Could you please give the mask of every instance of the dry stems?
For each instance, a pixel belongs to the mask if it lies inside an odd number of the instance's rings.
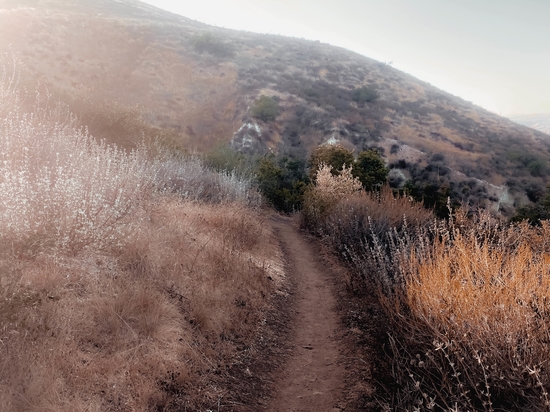
[[[310,229],[322,236],[335,247],[354,270],[348,284],[354,293],[361,294],[371,281],[378,285],[380,302],[389,320],[388,341],[391,380],[386,381],[388,394],[385,405],[388,410],[415,411],[428,410],[449,411],[550,410],[548,361],[550,354],[550,280],[548,266],[550,259],[550,224],[545,221],[539,229],[524,224],[508,226],[484,213],[468,218],[462,210],[457,211],[449,221],[438,221],[427,211],[405,198],[394,197],[389,190],[376,195],[358,194],[340,198],[332,197],[329,205],[322,204],[324,215],[316,215],[317,220],[306,219]],[[309,202],[318,203],[318,197],[310,196]]]
[[[241,348],[250,346],[258,329],[273,282],[267,282],[270,268],[279,251],[260,210],[256,207],[259,197],[245,180],[208,171],[198,160],[160,155],[152,157],[144,147],[127,153],[92,139],[63,106],[49,103],[39,95],[33,112],[26,113],[16,104],[1,112],[0,137],[0,411],[40,410],[49,411],[128,411],[198,409],[206,402],[215,403],[222,391],[209,381],[209,373],[225,374]],[[15,93],[17,88],[4,84],[0,90]],[[17,78],[6,74],[1,81]]]

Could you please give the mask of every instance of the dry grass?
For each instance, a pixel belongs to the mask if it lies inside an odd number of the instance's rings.
[[[0,411],[116,411],[203,410],[217,403],[224,391],[211,376],[225,375],[244,347],[250,347],[257,335],[269,297],[281,281],[279,248],[258,204],[259,195],[252,190],[249,183],[232,176],[211,172],[197,159],[170,156],[158,150],[154,157],[143,147],[128,153],[98,142],[86,133],[65,106],[49,103],[38,94],[33,112],[25,112],[18,103],[8,64],[0,91],[13,99],[0,109],[0,141],[2,145],[0,180]]]
[[[409,410],[414,407],[418,410],[526,410],[541,411],[548,410],[550,406],[547,390],[550,384],[547,365],[549,354],[548,342],[550,337],[549,309],[550,285],[548,274],[549,251],[547,241],[550,227],[546,222],[542,228],[531,228],[525,225],[499,229],[491,233],[473,227],[452,229],[447,237],[441,236],[421,255],[411,252],[409,261],[403,264],[405,283],[402,295],[386,300],[387,310],[392,315],[394,330],[391,341],[394,359],[394,376],[399,384],[399,410]]]
[[[538,229],[525,224],[508,226],[487,214],[468,216],[460,209],[447,221],[437,221],[430,213],[406,198],[395,198],[389,190],[378,195],[357,194],[335,201],[322,219],[310,223],[310,229],[324,237],[353,268],[347,283],[354,294],[362,295],[373,282],[378,288],[378,297],[387,319],[388,370],[380,375],[388,394],[380,403],[387,411],[505,411],[545,411],[550,409],[548,361],[550,354],[550,280],[548,266],[550,259],[550,225],[547,221]],[[365,294],[363,299],[373,299]]]
[[[0,409],[4,411],[27,410],[154,410],[187,406],[192,408],[209,401],[214,403],[222,389],[209,386],[207,371],[222,373],[230,366],[238,347],[252,341],[261,323],[261,315],[273,285],[267,278],[276,276],[269,270],[278,249],[260,213],[238,204],[212,205],[165,200],[158,203],[152,211],[151,220],[127,238],[124,246],[99,254],[95,250],[70,258],[48,255],[22,259],[10,254],[3,256],[0,344]],[[203,388],[203,393],[198,397],[197,388]]]

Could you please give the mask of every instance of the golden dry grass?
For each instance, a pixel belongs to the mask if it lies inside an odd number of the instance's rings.
[[[550,353],[548,345],[550,337],[550,280],[548,266],[550,258],[547,240],[550,228],[547,222],[540,228],[532,228],[526,225],[503,227],[485,225],[480,220],[450,227],[447,232],[441,227],[431,245],[426,240],[416,239],[425,245],[422,249],[413,247],[408,259],[403,259],[400,264],[404,279],[403,289],[392,297],[388,296],[382,300],[392,320],[391,344],[393,356],[393,376],[399,384],[398,401],[394,405],[395,410],[407,410],[415,405],[416,410],[477,410],[546,411],[550,406],[548,391],[550,380],[547,364]]]
[[[266,276],[277,279],[278,274],[270,268],[277,266],[278,247],[261,213],[238,204],[219,206],[182,202],[166,199],[153,208],[150,221],[129,237],[123,247],[99,254],[93,251],[73,257],[39,255],[24,259],[18,258],[18,251],[2,254],[3,263],[0,308],[0,410],[5,411],[29,410],[84,411],[126,410],[133,411],[198,404],[216,396],[216,388],[207,388],[207,370],[220,368],[222,373],[235,355],[237,344],[253,340],[273,284]],[[195,390],[201,387],[206,391],[200,397]]]
[[[282,283],[282,256],[263,212],[258,206],[259,194],[242,178],[209,170],[198,160],[160,151],[152,153],[142,146],[130,152],[97,141],[87,134],[64,105],[51,102],[38,93],[34,108],[28,113],[17,95],[18,61],[0,65],[0,129],[1,156],[0,189],[0,411],[113,411],[198,410],[218,402],[224,389],[215,384],[237,360],[242,347],[250,347],[256,338],[271,295]]]
[[[356,194],[343,198],[333,197],[330,207],[318,221],[309,220],[309,229],[323,236],[352,267],[347,283],[353,293],[362,294],[372,282],[378,286],[378,297],[388,321],[387,325],[388,371],[380,376],[389,395],[380,404],[387,411],[467,411],[546,411],[550,409],[548,361],[550,357],[550,241],[550,223],[544,221],[541,227],[531,227],[526,224],[508,226],[487,214],[467,216],[464,210],[454,212],[449,221],[438,221],[427,211],[405,197],[396,197],[388,189],[377,195]]]

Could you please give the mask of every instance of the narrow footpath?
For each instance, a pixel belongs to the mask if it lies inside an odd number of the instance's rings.
[[[340,362],[341,350],[338,337],[339,323],[336,307],[337,303],[328,271],[316,257],[314,250],[305,238],[300,234],[290,218],[277,216],[274,223],[287,258],[288,270],[294,275],[296,284],[295,315],[291,344],[292,352],[288,360],[275,377],[275,392],[266,410],[270,412],[309,412],[340,411],[338,405],[344,393],[344,368]]]

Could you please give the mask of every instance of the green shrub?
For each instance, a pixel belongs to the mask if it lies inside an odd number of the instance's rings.
[[[313,181],[322,165],[331,166],[331,173],[334,175],[338,175],[343,168],[347,166],[348,168],[353,166],[355,159],[352,151],[339,144],[334,145],[323,145],[316,148],[311,155],[309,161],[309,176]]]
[[[263,196],[275,209],[283,212],[288,213],[301,209],[303,197],[307,184],[307,177],[305,173],[305,161],[302,159],[293,158],[289,156],[283,156],[277,160],[274,155],[260,159],[256,169],[256,181]]]
[[[238,151],[234,149],[227,143],[223,143],[217,145],[213,148],[204,154],[203,159],[207,166],[219,172],[223,172],[234,173],[239,176],[249,176],[253,174],[255,165],[258,160],[256,156],[252,156]]]
[[[256,100],[251,110],[254,117],[259,119],[263,121],[274,121],[279,113],[279,107],[277,101],[272,97],[262,95],[258,100]]]
[[[368,150],[360,153],[355,161],[353,168],[353,175],[360,180],[365,190],[372,191],[380,188],[387,180],[389,171],[378,151],[374,150]]]
[[[372,85],[367,85],[369,86],[364,86],[353,90],[351,95],[353,100],[359,104],[363,104],[369,102],[373,102],[377,100],[380,96],[378,91],[376,87]]]
[[[195,36],[191,39],[191,43],[196,51],[201,54],[206,53],[210,54],[217,57],[231,57],[234,53],[233,47],[219,39],[211,33],[204,33],[204,34]]]
[[[540,225],[542,220],[550,220],[550,191],[547,192],[538,202],[520,207],[516,210],[516,214],[512,217],[511,222],[520,222],[525,220],[534,225]]]

